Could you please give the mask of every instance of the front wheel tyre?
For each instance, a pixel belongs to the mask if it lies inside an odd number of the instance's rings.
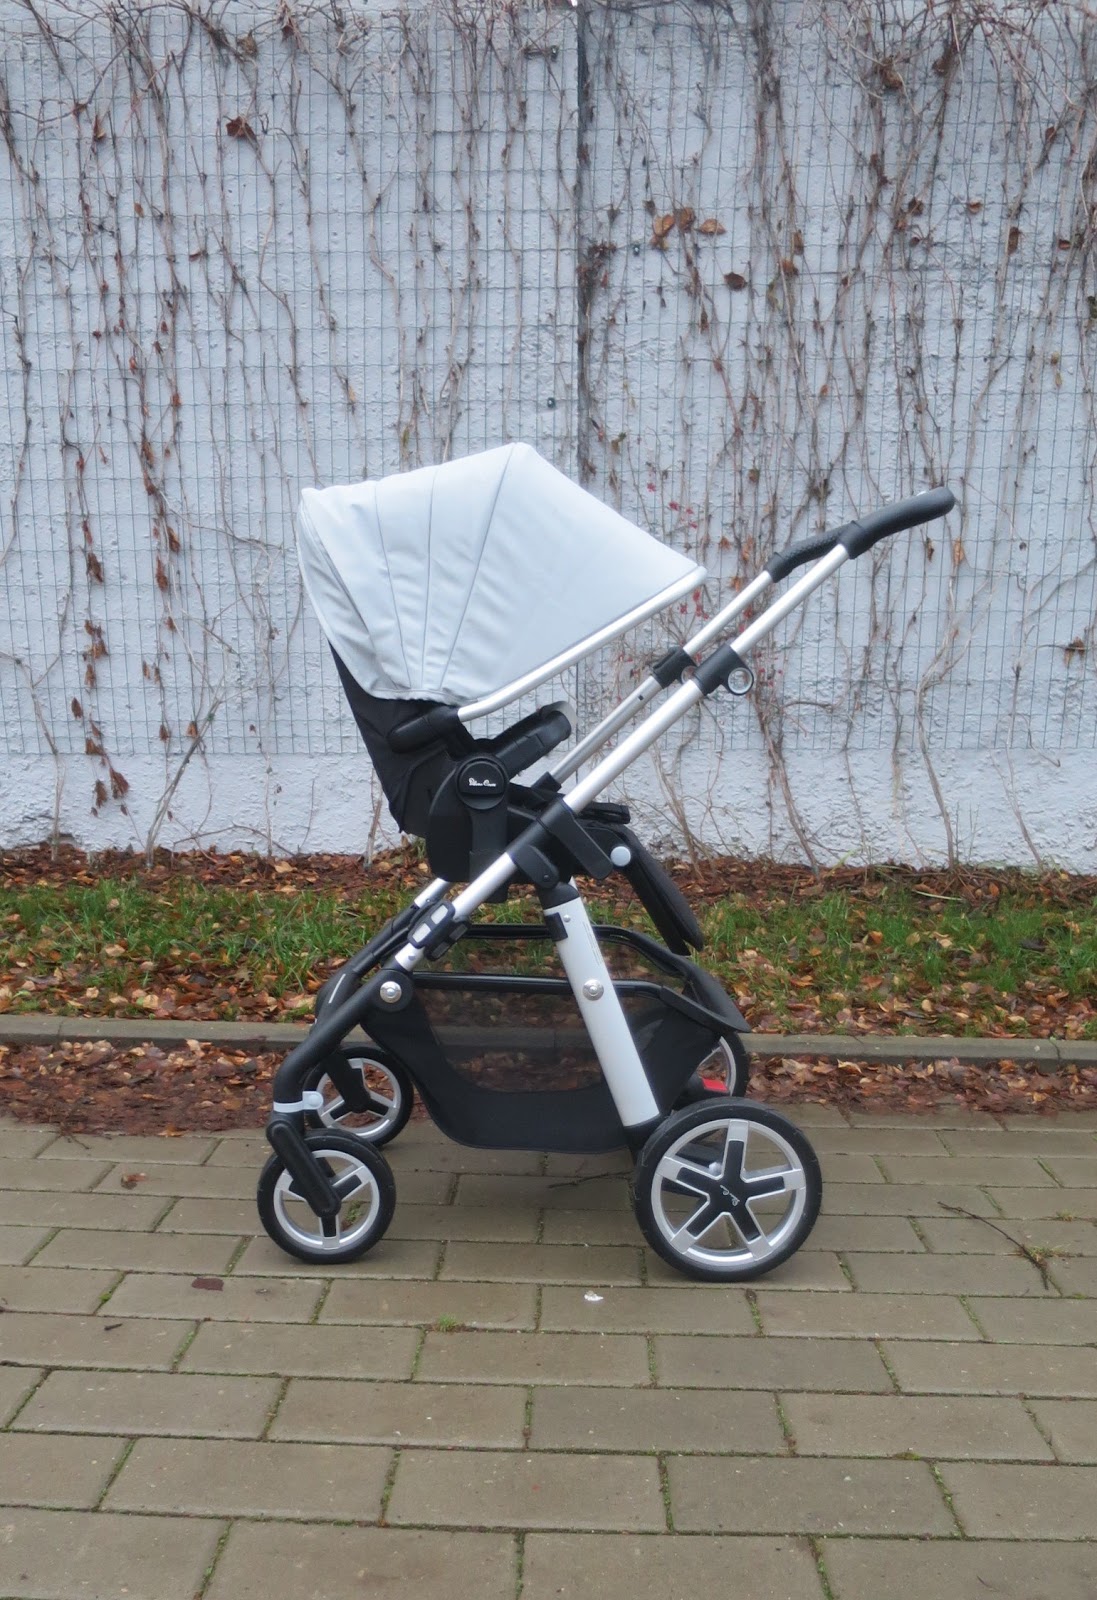
[[[289,1254],[308,1263],[337,1264],[356,1260],[376,1244],[386,1232],[395,1210],[395,1182],[385,1156],[353,1134],[323,1131],[306,1134],[305,1141],[315,1158],[321,1163],[340,1198],[340,1210],[335,1217],[318,1217],[295,1186],[293,1177],[277,1154],[267,1161],[258,1183],[257,1204],[261,1223],[272,1240]]]
[[[822,1181],[818,1161],[807,1137],[780,1113],[743,1099],[713,1099],[672,1112],[649,1138],[639,1156],[633,1177],[633,1204],[639,1227],[654,1250],[673,1267],[694,1278],[725,1282],[746,1281],[769,1272],[793,1255],[811,1233],[821,1205]]]

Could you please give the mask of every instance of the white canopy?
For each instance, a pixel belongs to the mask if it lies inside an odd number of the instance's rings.
[[[325,634],[363,690],[381,699],[430,699],[464,707],[489,695],[498,705],[536,683],[679,598],[704,580],[704,568],[657,541],[562,475],[526,444],[512,444],[459,460],[354,485],[305,490],[300,503],[298,549],[305,586]]]

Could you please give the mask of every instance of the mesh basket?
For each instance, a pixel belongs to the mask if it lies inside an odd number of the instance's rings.
[[[555,1092],[592,1087],[602,1082],[601,1068],[550,936],[542,928],[478,931],[461,940],[431,971],[416,976],[416,993],[437,1041],[455,1073],[482,1088],[516,1092]],[[651,1073],[682,1063],[685,1077],[716,1050],[721,1031],[715,1020],[687,1014],[676,1002],[678,995],[690,1000],[688,973],[659,961],[622,930],[599,930],[600,941],[642,1061]]]

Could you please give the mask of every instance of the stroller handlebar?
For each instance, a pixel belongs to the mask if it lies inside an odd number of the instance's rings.
[[[939,487],[902,500],[849,523],[834,536],[834,543],[841,543],[851,559],[855,559],[883,539],[897,533],[944,516],[956,506],[956,498],[948,488]]]
[[[845,526],[837,531],[820,533],[793,544],[771,558],[764,569],[772,583],[780,582],[795,569],[828,553],[846,530]]]

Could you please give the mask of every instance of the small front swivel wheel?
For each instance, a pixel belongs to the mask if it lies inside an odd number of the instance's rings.
[[[823,1189],[818,1160],[806,1136],[781,1114],[746,1100],[723,1097],[673,1111],[650,1136],[640,1153],[633,1177],[633,1202],[638,1224],[654,1250],[676,1269],[694,1278],[725,1282],[743,1281],[763,1275],[787,1259],[805,1242],[818,1216]]]
[[[309,1263],[338,1264],[358,1259],[379,1241],[388,1228],[395,1210],[395,1184],[389,1164],[381,1153],[354,1134],[326,1131],[308,1133],[304,1139],[314,1157],[320,1162],[340,1199],[340,1210],[332,1217],[319,1217],[296,1188],[292,1176],[279,1155],[270,1157],[259,1179],[256,1199],[261,1222],[271,1239],[290,1255]]]

